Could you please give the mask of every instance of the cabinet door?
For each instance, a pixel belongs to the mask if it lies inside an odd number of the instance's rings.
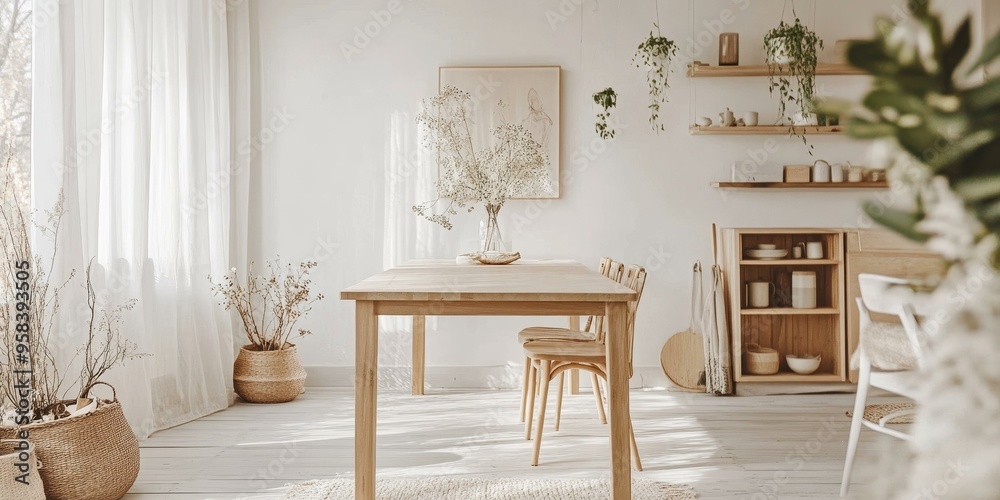
[[[942,273],[945,268],[943,261],[938,255],[928,250],[924,246],[884,229],[848,231],[846,241],[847,281],[848,349],[848,360],[857,348],[859,335],[859,323],[856,299],[860,294],[858,275],[864,273],[871,273],[905,278],[924,277]],[[880,316],[876,320],[898,322],[897,318]],[[857,383],[857,371],[851,370],[850,382]]]

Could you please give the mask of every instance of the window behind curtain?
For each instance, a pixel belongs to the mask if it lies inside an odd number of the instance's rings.
[[[31,0],[0,0],[0,158],[6,158],[9,151],[12,155],[12,164],[18,180],[23,183],[23,203],[28,206],[30,170],[31,89],[31,38],[32,34],[31,15]]]

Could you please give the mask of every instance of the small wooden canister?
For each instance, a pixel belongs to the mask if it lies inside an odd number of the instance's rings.
[[[719,66],[735,66],[739,64],[739,33],[730,32],[728,33],[721,33],[719,36]]]

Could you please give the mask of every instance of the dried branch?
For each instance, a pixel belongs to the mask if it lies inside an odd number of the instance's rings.
[[[324,298],[323,294],[312,295],[309,273],[318,264],[314,261],[303,261],[296,269],[289,264],[283,267],[279,259],[267,263],[268,276],[254,275],[252,271],[253,261],[248,267],[245,280],[240,279],[234,267],[225,275],[220,283],[216,283],[209,277],[213,284],[212,291],[224,299],[219,303],[229,310],[235,310],[240,318],[249,343],[260,351],[281,350],[294,332],[301,336],[311,334],[309,330],[295,328],[297,322],[312,310],[312,304]]]

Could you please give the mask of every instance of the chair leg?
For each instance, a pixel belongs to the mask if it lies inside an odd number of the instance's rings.
[[[563,399],[564,383],[564,378],[566,371],[564,371],[559,374],[558,379],[557,399],[556,403],[555,416],[555,421],[554,430],[559,432],[561,417],[561,411]]]
[[[528,391],[528,380],[531,367],[531,359],[525,356],[524,367],[524,371],[522,381],[522,389],[520,409],[520,421],[525,423],[525,417],[526,403]]]
[[[529,361],[530,370],[528,379],[526,383],[528,392],[527,396],[525,416],[525,439],[530,441],[531,437],[532,424],[534,416],[534,406],[537,370],[533,365],[533,361]]]
[[[533,447],[533,454],[531,462],[532,467],[538,465],[545,416],[550,378],[550,361],[546,360],[542,360],[539,367],[540,375],[540,403],[537,422],[535,432],[535,439]]]
[[[591,381],[598,411],[599,417],[602,424],[607,424],[607,419],[604,407],[603,397],[602,396],[597,374],[592,372],[591,375]]]
[[[871,363],[863,356],[862,356],[853,415],[852,418],[840,494],[841,497],[845,497],[849,488],[853,466],[856,455],[867,397],[871,372]]]
[[[634,432],[634,428],[630,417],[630,434],[631,444],[630,448],[633,466],[634,466],[636,470],[641,472],[643,470],[638,450]]]

